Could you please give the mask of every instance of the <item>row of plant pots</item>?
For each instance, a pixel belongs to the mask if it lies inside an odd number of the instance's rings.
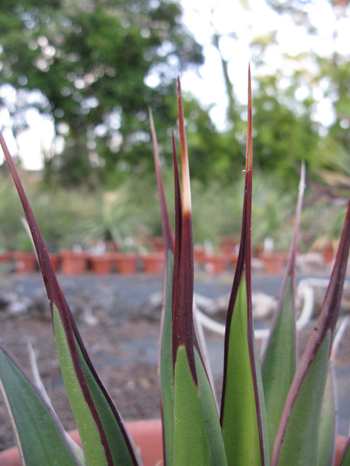
[[[100,255],[96,255],[86,252],[76,252],[69,250],[63,250],[58,254],[50,254],[50,258],[55,272],[60,270],[66,275],[80,275],[84,273],[89,269],[95,274],[100,275],[107,275],[114,272],[124,275],[129,274],[134,274],[140,271],[149,274],[161,274],[164,266],[164,252],[157,252],[146,254],[137,254],[113,252]],[[195,263],[202,267],[207,273],[217,274],[236,267],[238,256],[236,253],[217,254],[206,254],[203,247],[195,247],[194,252]],[[8,262],[14,259],[16,272],[20,274],[24,274],[33,272],[37,270],[37,263],[34,253],[15,251],[11,253],[3,253],[0,257],[0,263]],[[259,257],[263,262],[265,271],[271,274],[279,274],[283,272],[287,257],[285,253],[261,253]]]

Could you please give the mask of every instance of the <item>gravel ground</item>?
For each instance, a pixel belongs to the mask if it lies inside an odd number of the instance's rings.
[[[132,277],[110,276],[101,278],[90,276],[72,278],[58,277],[68,301],[87,290],[101,290],[109,299],[115,299],[114,312],[104,313],[95,326],[90,326],[85,323],[80,324],[79,328],[91,358],[100,376],[125,419],[146,419],[160,416],[157,380],[157,361],[159,326],[157,318],[151,319],[143,314],[144,304],[149,295],[162,290],[162,277],[141,275]],[[66,397],[60,372],[50,321],[33,310],[29,312],[15,315],[0,311],[0,337],[24,367],[28,369],[28,355],[27,344],[31,343],[35,351],[41,376],[59,417],[67,430],[75,427],[75,422]],[[346,434],[347,426],[346,415],[350,415],[350,392],[349,376],[350,329],[342,340],[336,367],[340,399],[339,404],[341,413],[339,430]],[[196,291],[206,296],[214,298],[225,294],[230,290],[232,277],[227,274],[219,276],[198,275],[196,282]],[[23,293],[34,298],[44,292],[40,275],[29,275],[25,277],[8,277],[1,285],[1,289]],[[223,347],[223,339],[219,336],[210,334],[208,338],[208,347],[214,373],[216,388],[220,391]],[[14,442],[3,405],[0,402],[0,450],[12,446]],[[281,277],[263,277],[255,276],[253,282],[254,288],[276,295],[280,285]],[[312,323],[300,334],[300,347],[303,348],[313,327]]]

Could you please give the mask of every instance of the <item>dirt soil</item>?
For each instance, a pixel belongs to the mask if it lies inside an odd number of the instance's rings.
[[[125,420],[155,418],[160,416],[157,376],[157,359],[159,328],[159,321],[151,321],[140,316],[131,315],[129,319],[117,319],[101,321],[95,327],[79,323],[79,329],[94,365]],[[2,340],[24,367],[29,371],[28,343],[32,344],[36,354],[40,374],[59,418],[67,430],[75,428],[75,422],[65,392],[58,362],[51,323],[47,320],[40,319],[34,314],[29,312],[19,315],[11,315],[5,312],[0,312],[0,336]],[[339,398],[339,412],[342,417],[339,430],[346,433],[347,425],[347,418],[350,414],[350,376],[349,356],[350,350],[350,329],[349,327],[341,342],[336,364]],[[221,382],[222,354],[223,338],[211,334],[208,341],[209,351],[213,356],[212,362],[216,388],[220,388]],[[14,441],[3,403],[0,402],[0,450],[14,445]],[[305,347],[306,342],[314,326],[312,322],[301,334],[299,340],[301,349]],[[157,279],[156,286],[161,286],[161,280]],[[219,287],[219,295],[223,290]]]
[[[125,322],[117,326],[108,325],[96,327],[80,326],[81,333],[91,358],[101,378],[125,419],[140,419],[160,417],[159,400],[157,384],[157,368],[155,362],[142,361],[142,354],[137,355],[137,349],[132,350],[133,341],[150,339],[156,346],[159,330],[159,323],[152,323],[140,320],[136,322]],[[53,335],[51,323],[37,320],[27,315],[24,315],[9,319],[1,319],[1,331],[2,339],[21,364],[29,371],[29,362],[27,344],[31,343],[35,351],[40,374],[57,413],[63,425],[67,430],[75,428],[75,422],[65,393],[57,356]],[[15,444],[4,406],[0,402],[0,450],[7,448]],[[135,363],[131,362],[135,355]]]

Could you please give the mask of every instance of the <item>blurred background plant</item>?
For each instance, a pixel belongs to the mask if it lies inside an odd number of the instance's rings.
[[[176,76],[194,72],[206,82],[206,62],[216,56],[216,92],[219,84],[226,94],[226,119],[220,130],[215,118],[215,105],[204,104],[189,92],[184,92],[184,108],[193,182],[194,241],[202,244],[208,239],[216,249],[222,236],[240,232],[240,217],[232,218],[226,213],[236,211],[241,199],[242,170],[244,163],[246,114],[236,86],[238,50],[242,50],[246,62],[250,56],[253,73],[254,163],[260,175],[256,177],[253,216],[256,245],[271,237],[277,250],[285,249],[290,237],[293,200],[301,159],[306,161],[308,190],[303,221],[310,233],[301,247],[307,250],[319,237],[328,239],[339,235],[337,218],[343,216],[342,201],[350,192],[349,153],[350,107],[349,103],[350,71],[349,51],[342,31],[349,22],[349,3],[322,0],[316,12],[311,2],[298,0],[261,0],[259,4],[239,2],[237,16],[228,29],[220,26],[220,12],[230,6],[223,0],[210,6],[205,2],[187,4],[166,0],[53,1],[26,0],[19,2],[2,1],[0,16],[0,126],[20,167],[42,230],[51,251],[79,244],[82,248],[90,247],[92,241],[113,240],[122,249],[149,248],[146,236],[160,236],[157,199],[154,194],[153,155],[147,111],[152,108],[158,135],[161,161],[169,196],[172,188],[172,178],[166,169],[171,167],[171,130],[178,115],[174,98]],[[28,248],[27,240],[19,219],[21,214],[13,188],[6,180],[6,166],[0,165],[0,248],[5,249]],[[252,22],[262,4],[276,17],[273,31],[242,27],[245,20]],[[283,35],[282,24],[293,27],[295,42],[306,44],[304,51],[291,47],[275,59]],[[191,8],[195,19],[201,14],[202,24],[209,23],[204,35],[196,33],[197,22],[186,19]],[[322,199],[322,213],[312,207],[313,201]],[[328,14],[327,30],[317,13]],[[123,192],[120,202],[111,198]],[[127,201],[129,213],[123,205],[122,198]],[[26,173],[25,167],[37,170]],[[243,47],[248,35],[248,48]]]

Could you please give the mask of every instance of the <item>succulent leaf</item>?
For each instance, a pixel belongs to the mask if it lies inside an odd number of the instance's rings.
[[[174,151],[175,195],[176,227],[174,265],[172,310],[173,326],[173,354],[174,390],[174,465],[181,466],[188,464],[201,466],[210,465],[227,465],[226,457],[217,410],[212,391],[201,356],[195,332],[193,318],[193,249],[189,169],[184,120],[180,84],[178,80],[178,100],[181,155],[182,191],[180,193],[180,184],[177,166],[176,152]]]
[[[172,466],[173,462],[174,438],[174,404],[173,381],[172,329],[172,292],[174,261],[174,240],[169,218],[162,177],[159,158],[157,139],[151,109],[150,112],[150,120],[153,143],[156,174],[160,205],[163,235],[165,243],[166,263],[166,267],[164,272],[163,295],[160,337],[158,370],[159,374],[160,395],[163,427],[163,439],[164,461],[167,466]]]
[[[264,390],[270,454],[271,456],[274,441],[280,419],[286,398],[295,373],[297,356],[295,305],[295,263],[297,242],[305,184],[305,165],[302,164],[301,176],[299,188],[299,194],[296,212],[293,235],[285,275],[282,286],[280,297],[271,327],[269,338],[265,352],[262,358],[262,377]]]
[[[252,314],[251,289],[251,215],[252,193],[252,115],[250,69],[249,72],[247,144],[245,176],[245,188],[240,249],[229,304],[226,324],[223,389],[221,407],[221,422],[227,457],[229,466],[237,466],[250,464],[267,466],[269,462],[268,457],[268,446],[265,409],[260,370],[255,344]]]
[[[298,367],[288,394],[276,435],[271,462],[271,466],[291,464],[291,454],[297,454],[294,464],[314,464],[317,460],[317,437],[316,433],[318,429],[321,412],[330,354],[334,331],[339,312],[341,299],[345,276],[350,243],[350,200],[349,202],[335,262],[323,306]],[[306,426],[313,426],[309,430]],[[299,435],[302,430],[304,435]]]
[[[58,423],[52,409],[43,399],[39,392],[33,385],[23,369],[14,359],[4,346],[0,345],[0,392],[9,415],[15,435],[16,441],[23,466],[35,466],[43,464],[73,466],[82,466],[66,439],[66,435],[60,423]]]
[[[58,342],[58,352],[62,365],[62,371],[68,376],[63,378],[66,387],[73,385],[74,390],[67,389],[73,411],[79,414],[79,420],[77,424],[83,446],[87,462],[91,466],[99,466],[105,464],[109,466],[126,465],[134,466],[138,464],[131,441],[128,436],[120,416],[114,404],[93,367],[83,343],[69,307],[60,288],[53,270],[47,250],[11,156],[1,133],[0,134],[0,142],[21,200],[35,246],[40,267],[47,293],[54,325],[55,337]],[[95,402],[104,397],[106,401],[103,412],[98,412]],[[91,432],[86,428],[87,424],[91,425]],[[91,443],[93,435],[94,443]]]
[[[333,466],[335,449],[336,419],[336,415],[334,381],[334,372],[332,366],[332,360],[330,363],[330,368],[328,372],[321,414],[318,438],[317,457],[317,466]]]

